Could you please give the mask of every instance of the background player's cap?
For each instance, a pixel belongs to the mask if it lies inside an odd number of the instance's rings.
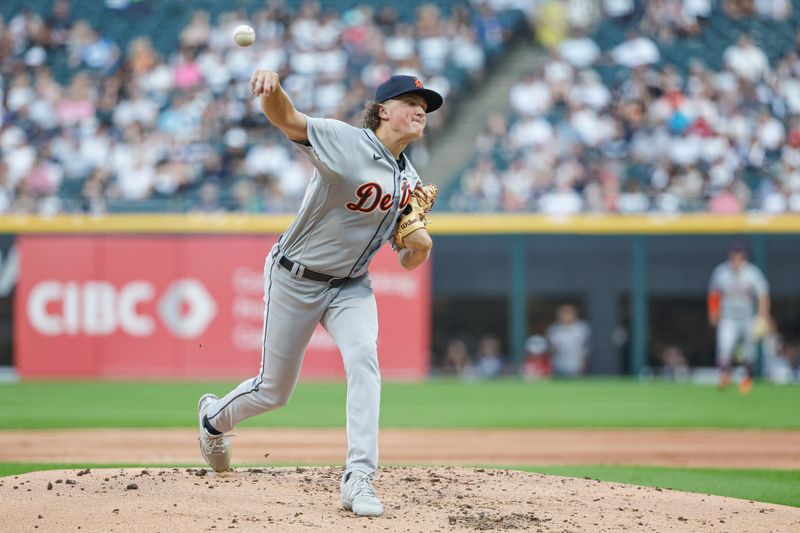
[[[747,251],[746,247],[745,246],[742,242],[738,241],[734,241],[731,245],[729,249],[729,253],[746,253]]]
[[[440,94],[432,90],[424,88],[422,82],[416,77],[405,75],[394,75],[382,84],[376,89],[375,100],[378,104],[401,95],[411,93],[420,95],[426,100],[427,104],[426,114],[432,112],[438,109],[443,103],[443,99]]]

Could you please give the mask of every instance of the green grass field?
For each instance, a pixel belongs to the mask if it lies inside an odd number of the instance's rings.
[[[529,383],[511,380],[473,383],[437,381],[416,384],[388,383],[383,384],[381,427],[412,428],[700,428],[800,429],[800,387],[781,387],[760,384],[746,397],[732,389],[722,392],[716,388],[672,383],[644,383],[622,380],[590,380],[575,382],[545,382]],[[204,392],[226,393],[235,383],[47,382],[0,384],[0,429],[109,428],[194,427],[196,399]],[[608,466],[510,467],[516,469],[637,484],[737,497],[800,507],[800,471],[665,468],[644,466]],[[287,408],[244,422],[242,427],[344,427],[345,384],[304,382],[300,384]],[[82,468],[123,465],[67,465],[0,463],[0,476],[54,468]]]
[[[500,381],[471,383],[440,381],[413,384],[385,383],[383,387],[381,427],[414,428],[729,428],[800,429],[800,387],[758,385],[749,396],[741,396],[733,389],[722,392],[715,387],[668,383],[643,383],[620,380],[589,380],[577,382],[542,382]],[[235,383],[34,382],[0,385],[0,429],[160,427],[194,427],[196,399],[204,392],[227,393]],[[344,425],[345,388],[343,383],[300,383],[288,406],[262,417],[243,422],[242,427],[339,427]]]

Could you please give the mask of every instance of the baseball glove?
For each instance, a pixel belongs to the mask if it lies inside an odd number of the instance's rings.
[[[751,327],[751,335],[754,339],[758,341],[763,339],[770,333],[771,327],[769,320],[766,318],[761,316],[757,316],[752,322]]]
[[[425,227],[430,222],[426,220],[426,215],[432,208],[439,190],[435,184],[429,184],[424,186],[417,186],[412,193],[408,204],[402,213],[397,223],[395,235],[395,241],[398,248],[405,248],[404,240],[411,234],[416,231]]]

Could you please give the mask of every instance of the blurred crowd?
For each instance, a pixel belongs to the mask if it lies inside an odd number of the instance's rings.
[[[769,213],[800,212],[800,31],[786,43],[774,62],[748,33],[718,35],[726,44],[719,68],[713,69],[697,58],[688,61],[685,71],[662,59],[661,47],[677,44],[708,31],[709,18],[715,5],[730,18],[757,17],[769,27],[794,15],[790,0],[763,1],[727,0],[720,5],[712,0],[662,0],[640,3],[629,0],[603,0],[604,13],[597,12],[598,3],[585,0],[541,2],[534,18],[540,42],[550,50],[545,62],[523,74],[510,91],[511,116],[492,114],[476,143],[474,161],[467,167],[449,204],[453,209],[471,211],[533,211],[556,216],[585,212],[670,213],[697,211],[728,213],[751,211]],[[592,25],[600,15],[631,29],[621,42],[603,51],[592,35]],[[602,76],[604,69],[625,73],[612,82]],[[635,9],[642,9],[637,24],[625,24],[626,18],[635,16]]]
[[[321,10],[315,1],[289,6],[273,0],[253,14],[233,10],[212,18],[208,12],[198,9],[180,31],[177,49],[160,51],[148,35],[136,36],[123,44],[82,18],[69,0],[55,0],[51,13],[39,13],[26,9],[0,22],[0,213],[52,214],[67,211],[102,213],[107,211],[155,209],[201,211],[288,212],[297,209],[311,173],[308,163],[267,124],[250,92],[249,79],[254,69],[269,69],[281,73],[283,85],[299,110],[312,116],[329,116],[357,124],[362,110],[378,84],[396,72],[416,75],[451,103],[483,73],[489,57],[503,49],[513,32],[506,21],[489,3],[478,3],[474,10],[458,4],[446,14],[433,4],[421,5],[410,23],[392,7],[359,6],[339,14]],[[233,27],[245,22],[255,26],[258,41],[248,48],[236,47],[232,38]],[[104,0],[107,17],[125,17],[125,10],[147,8],[147,1]],[[430,117],[429,130],[435,132],[448,117],[447,109]],[[67,73],[61,80],[52,67],[56,57],[65,57]],[[424,145],[414,157],[425,159]]]
[[[554,319],[547,327],[545,333],[531,335],[525,342],[525,355],[518,369],[502,349],[502,344],[497,335],[485,334],[476,339],[466,334],[456,335],[447,341],[440,363],[435,370],[439,375],[474,380],[496,378],[507,375],[519,375],[528,379],[536,379],[553,377],[562,378],[577,378],[587,374],[591,348],[591,330],[589,324],[579,316],[578,308],[572,304],[562,304],[556,309]]]
[[[592,333],[590,324],[580,316],[578,305],[564,302],[556,307],[552,322],[540,332],[535,332],[525,340],[523,355],[518,367],[504,350],[499,335],[488,333],[475,337],[465,332],[453,335],[446,340],[441,352],[433,360],[432,375],[474,381],[513,376],[529,380],[551,379],[575,379],[591,375],[589,368],[592,354]],[[778,330],[776,322],[771,320],[768,330],[758,343],[761,361],[760,370],[766,381],[783,385],[800,383],[800,343],[788,341]],[[682,382],[704,382],[709,367],[694,365],[681,347],[674,344],[654,345],[647,364],[639,378]],[[716,373],[710,382],[715,383]]]

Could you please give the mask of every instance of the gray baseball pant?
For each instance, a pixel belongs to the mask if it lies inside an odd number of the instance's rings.
[[[348,281],[339,288],[331,288],[327,284],[299,277],[279,265],[280,252],[277,244],[268,256],[265,265],[265,314],[260,375],[242,383],[207,409],[209,423],[218,431],[229,432],[242,420],[281,407],[287,403],[297,383],[305,351],[316,325],[321,322],[340,349],[343,360],[347,384],[346,408],[348,448],[345,471],[357,470],[372,475],[378,468],[378,434],[381,381],[377,355],[378,320],[376,303],[368,275]]]

